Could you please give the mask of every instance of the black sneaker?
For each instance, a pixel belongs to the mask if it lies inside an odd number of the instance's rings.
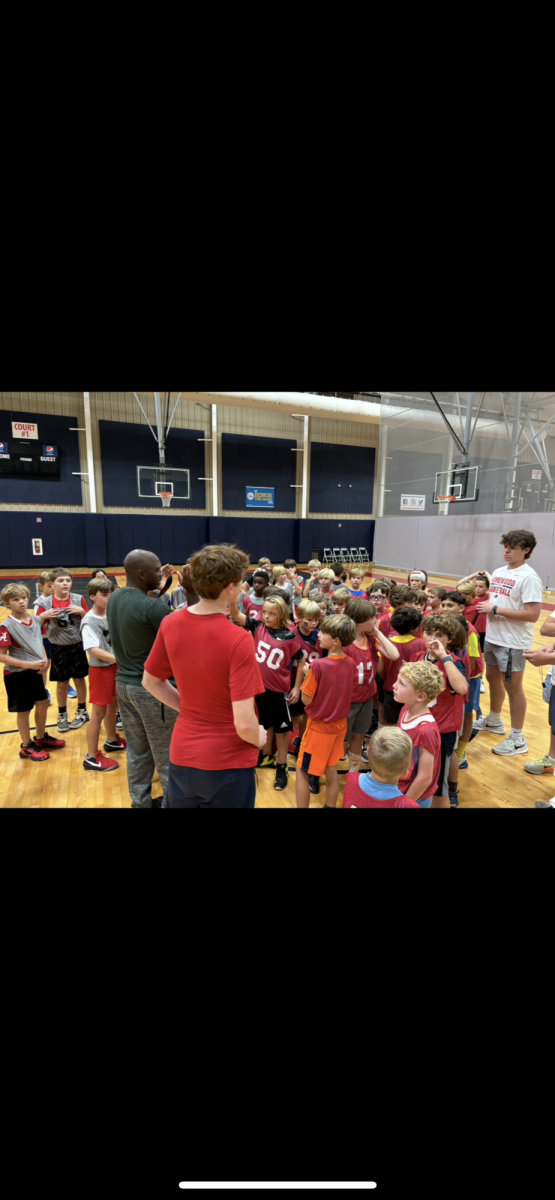
[[[369,762],[367,748],[368,747],[364,746],[361,757],[361,761],[364,765],[369,766]]]
[[[120,713],[118,712],[117,711],[116,718],[116,731],[118,732],[122,732],[123,730],[123,725]]]
[[[310,793],[314,795],[320,795],[320,778],[314,775],[309,775],[309,785]]]
[[[299,753],[300,748],[302,739],[299,737],[295,737],[293,741],[290,753],[297,757]]]
[[[449,796],[450,804],[451,808],[455,808],[459,806],[459,795],[458,791],[453,791],[449,790]]]
[[[276,790],[280,791],[287,789],[289,777],[287,765],[278,764],[276,772],[276,778],[274,786]]]
[[[275,759],[273,755],[268,755],[263,751],[259,751],[259,759],[257,765],[258,769],[263,768],[271,768],[275,767]]]

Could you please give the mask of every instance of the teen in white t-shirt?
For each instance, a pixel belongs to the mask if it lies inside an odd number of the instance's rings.
[[[490,692],[490,715],[474,722],[474,730],[502,734],[506,732],[501,713],[506,693],[509,700],[511,716],[511,732],[505,741],[492,749],[495,754],[506,757],[529,752],[523,731],[527,705],[523,687],[523,674],[526,664],[524,653],[532,646],[534,626],[540,615],[543,596],[542,580],[529,565],[528,561],[537,543],[535,536],[530,531],[518,530],[504,534],[500,542],[505,548],[505,566],[495,571],[492,577],[489,600],[478,604],[478,612],[488,614],[484,655]]]

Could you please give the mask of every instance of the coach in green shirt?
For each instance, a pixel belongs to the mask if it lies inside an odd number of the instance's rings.
[[[152,779],[155,767],[159,774],[165,799],[168,785],[169,749],[177,713],[156,701],[142,686],[144,666],[152,648],[161,622],[172,617],[172,611],[158,600],[150,598],[148,593],[161,588],[163,580],[173,573],[172,566],[162,568],[159,558],[150,552],[135,550],[128,555],[124,563],[128,586],[113,593],[108,604],[107,617],[113,651],[118,664],[117,683],[118,707],[121,715],[127,743],[127,764],[128,784],[133,808],[147,808],[160,807],[160,800],[152,800]]]

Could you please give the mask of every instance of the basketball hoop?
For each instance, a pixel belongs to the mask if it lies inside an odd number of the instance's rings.
[[[446,496],[438,496],[439,510],[439,515],[447,516],[449,512],[449,504],[457,502],[458,497],[451,495]]]
[[[169,509],[173,498],[173,492],[159,492],[158,494],[162,501],[163,507]]]

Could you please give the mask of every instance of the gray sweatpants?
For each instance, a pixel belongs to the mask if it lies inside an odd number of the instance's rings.
[[[116,680],[118,706],[122,719],[127,746],[127,764],[128,786],[132,801],[132,808],[152,808],[152,779],[155,767],[160,777],[163,791],[163,806],[165,807],[168,784],[170,742],[178,714],[175,710],[165,707],[141,686],[132,686]]]

